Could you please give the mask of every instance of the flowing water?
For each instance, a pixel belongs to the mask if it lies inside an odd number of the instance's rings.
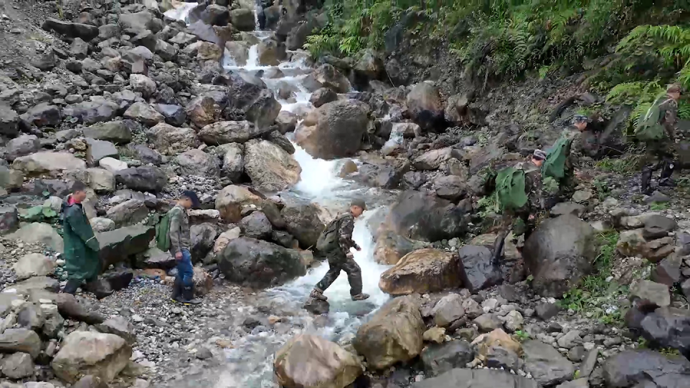
[[[281,310],[289,317],[288,329],[280,332],[256,330],[234,344],[234,349],[226,350],[227,364],[219,371],[213,371],[213,377],[206,376],[206,381],[211,380],[214,388],[262,388],[275,387],[272,366],[274,354],[289,338],[300,333],[316,334],[337,342],[350,340],[363,321],[389,299],[378,287],[380,274],[389,267],[377,264],[373,259],[374,245],[371,231],[367,225],[369,219],[376,216],[377,208],[388,203],[393,193],[364,187],[342,179],[337,176],[338,161],[327,161],[314,158],[296,144],[294,156],[302,168],[300,183],[280,195],[315,203],[332,212],[342,211],[347,208],[349,201],[356,197],[365,199],[370,207],[356,222],[353,237],[362,250],[354,253],[355,259],[362,269],[364,291],[372,296],[368,301],[353,302],[350,298],[347,276],[344,272],[325,293],[330,304],[330,312],[325,321],[319,321],[301,309],[311,290],[327,271],[328,266],[324,264],[312,269],[304,276],[282,286],[264,291],[256,299],[270,306],[272,313],[278,315]],[[304,52],[289,52],[290,59],[277,67],[287,76],[280,78],[261,77],[282,105],[282,110],[300,113],[314,108],[309,101],[311,94],[301,85],[300,80],[313,70],[306,64]],[[259,65],[258,44],[250,48],[246,66],[239,66],[226,50],[223,67],[229,72],[248,72],[262,77],[260,70],[268,71],[271,67]],[[177,9],[166,12],[166,16],[186,21],[188,13],[195,7],[195,3],[187,3]],[[290,101],[278,99],[278,87],[290,86],[293,91]],[[270,32],[254,31],[255,36],[261,40],[270,36]]]

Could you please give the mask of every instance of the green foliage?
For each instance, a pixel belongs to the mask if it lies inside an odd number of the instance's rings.
[[[594,273],[582,279],[581,284],[564,295],[563,299],[559,301],[560,306],[577,312],[590,314],[605,324],[621,324],[621,311],[616,302],[627,293],[626,287],[621,286],[611,279],[611,271],[615,258],[617,241],[619,236],[616,231],[601,232],[597,237],[597,241],[599,248],[599,254],[594,261]]]
[[[593,186],[595,187],[599,200],[602,201],[606,199],[610,194],[610,190],[609,186],[607,182],[598,178],[593,181]]]
[[[49,206],[38,205],[27,209],[19,214],[19,218],[25,221],[38,221],[54,219],[58,216],[57,212]]]
[[[558,193],[559,189],[559,185],[557,181],[553,178],[551,177],[547,177],[543,179],[542,186],[543,190],[547,193],[553,195]]]
[[[596,165],[600,170],[611,173],[627,176],[635,174],[638,170],[638,166],[640,162],[640,155],[628,155],[628,156],[621,158],[614,159],[610,158],[606,158],[601,160],[596,163]]]
[[[479,199],[477,203],[478,208],[480,217],[485,218],[491,214],[497,214],[499,211],[499,205],[496,193],[491,194],[486,196]]]
[[[669,204],[665,202],[654,202],[650,204],[650,210],[655,211],[663,211],[668,209],[669,208]]]
[[[514,336],[517,341],[522,342],[529,340],[531,338],[529,334],[528,333],[521,330],[518,330],[514,332]]]

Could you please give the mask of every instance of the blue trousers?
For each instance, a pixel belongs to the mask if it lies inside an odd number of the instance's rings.
[[[193,286],[193,278],[194,274],[192,262],[191,253],[186,249],[182,249],[182,258],[177,263],[177,278],[181,280],[182,285],[185,287],[189,287]]]

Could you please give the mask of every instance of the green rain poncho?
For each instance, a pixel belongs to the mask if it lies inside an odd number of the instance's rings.
[[[92,228],[84,212],[81,204],[70,204],[70,198],[68,198],[63,209],[63,226],[65,269],[68,273],[68,278],[76,280],[89,281],[95,280],[101,269],[101,265],[99,257],[100,246],[95,236]]]

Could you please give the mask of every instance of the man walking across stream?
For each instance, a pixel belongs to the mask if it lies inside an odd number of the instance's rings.
[[[328,299],[322,294],[337,278],[343,270],[347,273],[352,300],[356,301],[368,299],[370,295],[362,293],[362,282],[361,269],[355,261],[353,254],[349,249],[354,248],[358,251],[362,250],[352,239],[354,227],[354,220],[360,216],[366,208],[364,201],[355,199],[351,204],[349,211],[342,214],[328,224],[319,237],[316,248],[323,255],[328,257],[329,270],[324,277],[311,292],[310,297],[324,301]]]

